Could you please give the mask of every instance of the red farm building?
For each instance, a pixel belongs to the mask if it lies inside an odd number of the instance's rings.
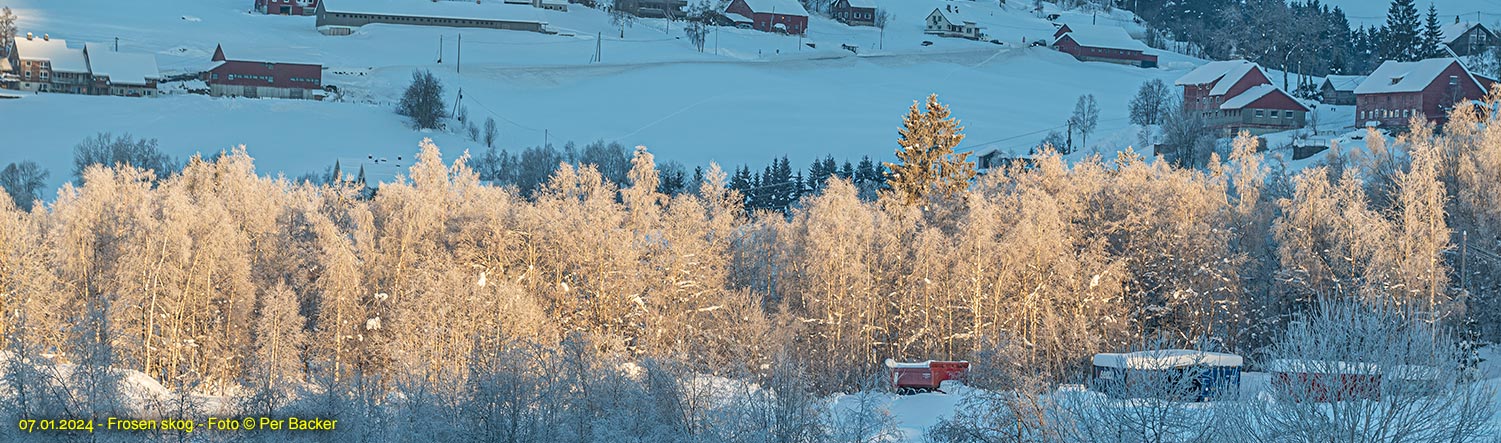
[[[1146,53],[1150,48],[1143,43],[1134,39],[1123,29],[1118,27],[1102,26],[1074,25],[1064,24],[1056,31],[1053,47],[1061,52],[1067,53],[1082,61],[1098,61],[1131,65],[1147,68],[1152,68],[1158,66],[1158,59],[1156,55]]]
[[[316,11],[319,0],[255,0],[255,10],[260,13],[272,15],[314,15]]]
[[[778,32],[801,35],[805,33],[808,25],[808,13],[798,0],[735,0],[726,7],[726,14],[736,14],[752,19],[752,28],[758,30],[766,32]]]
[[[322,65],[313,64],[287,63],[259,61],[230,60],[225,57],[222,47],[217,47],[213,57],[214,67],[202,75],[213,96],[282,98],[301,99],[321,99],[324,95],[321,79]]]
[[[1462,101],[1481,99],[1486,93],[1481,82],[1461,65],[1458,60],[1450,58],[1439,58],[1410,62],[1385,61],[1356,88],[1356,126],[1373,124],[1390,127],[1405,127],[1413,115],[1420,115],[1432,122],[1442,123],[1455,104]]]

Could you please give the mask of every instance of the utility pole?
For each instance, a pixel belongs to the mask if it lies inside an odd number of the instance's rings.
[[[441,64],[442,62],[443,48],[443,35],[440,34],[440,42],[438,52],[437,64]]]
[[[462,36],[461,32],[458,36],[457,48],[456,65],[456,73],[461,72],[462,50]]]
[[[114,52],[118,52],[119,42],[119,37],[115,37],[114,40]]]
[[[720,28],[722,27],[716,24],[715,28],[716,30],[715,35],[716,33],[715,46],[715,54],[719,56],[719,44]]]
[[[544,129],[544,143],[543,148],[547,148],[549,144],[550,133],[548,129]]]

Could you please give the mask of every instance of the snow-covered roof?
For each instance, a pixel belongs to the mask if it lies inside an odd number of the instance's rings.
[[[1085,26],[1069,24],[1070,31],[1064,35],[1069,37],[1075,42],[1082,46],[1104,48],[1144,51],[1150,49],[1147,45],[1131,37],[1125,29],[1119,27],[1103,26]]]
[[[864,8],[876,8],[877,6],[875,0],[848,0],[848,2],[851,7]]]
[[[1292,102],[1303,108],[1307,112],[1307,107],[1304,107],[1284,91],[1274,85],[1268,84],[1263,84],[1254,86],[1222,103],[1219,109],[1226,110],[1241,109],[1255,101],[1268,95],[1279,94],[1286,96]]]
[[[420,17],[490,20],[537,23],[545,23],[536,19],[542,12],[538,9],[530,7],[528,1],[526,6],[496,2],[485,4],[468,1],[422,1],[400,0],[321,0],[325,11],[345,13],[360,13]]]
[[[944,17],[945,20],[952,24],[977,23],[974,19],[970,18],[967,14],[963,14],[958,12],[957,8],[936,8],[934,13],[939,14]]]
[[[108,76],[112,83],[121,84],[145,85],[148,79],[160,79],[160,73],[154,55],[143,53],[115,52],[109,46],[95,43],[87,43],[85,47],[92,71],[95,76]]]
[[[1197,68],[1185,75],[1177,79],[1174,84],[1178,86],[1197,85],[1209,84],[1224,77],[1232,71],[1243,72],[1247,72],[1247,66],[1255,64],[1245,60],[1231,60],[1229,61],[1217,61],[1208,63]]]
[[[725,16],[736,23],[754,23],[754,20],[741,14],[733,12],[725,12]]]
[[[1459,38],[1472,28],[1479,25],[1479,23],[1464,21],[1466,22],[1453,23],[1446,25],[1441,28],[1443,42],[1448,43],[1453,43]]]
[[[1105,367],[1154,370],[1197,365],[1221,367],[1237,367],[1243,365],[1243,357],[1234,354],[1177,349],[1142,351],[1122,354],[1110,353],[1096,354],[1093,358],[1093,365]]]
[[[939,361],[929,360],[921,362],[897,362],[889,357],[884,363],[888,368],[899,369],[925,369],[930,368],[932,364]],[[939,362],[942,363],[962,363],[967,364],[967,361],[959,361],[955,362]]]
[[[35,35],[30,40],[24,35],[17,35],[15,39],[15,50],[22,59],[50,61],[52,72],[89,73],[89,66],[82,50],[67,47],[64,39],[45,38],[41,35]]]
[[[1417,92],[1421,91],[1434,82],[1450,65],[1458,63],[1454,58],[1436,58],[1410,62],[1385,61],[1356,88],[1355,94],[1399,93],[1404,92]],[[1467,75],[1470,81],[1480,85],[1474,78]]]
[[[773,13],[784,15],[797,15],[806,16],[809,14],[799,1],[795,0],[744,0],[751,10],[758,13]]]
[[[1339,91],[1353,91],[1362,82],[1366,79],[1366,76],[1350,75],[1328,75],[1325,80],[1333,86],[1334,90]]]

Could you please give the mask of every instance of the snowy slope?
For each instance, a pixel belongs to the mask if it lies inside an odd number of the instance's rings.
[[[912,101],[936,92],[967,128],[963,149],[1025,150],[1052,130],[1061,130],[1079,94],[1096,94],[1101,111],[1099,128],[1088,140],[1107,153],[1134,143],[1135,133],[1126,119],[1126,104],[1138,85],[1152,78],[1171,80],[1201,61],[1163,52],[1163,69],[1143,69],[1103,63],[1083,63],[1049,49],[1024,47],[1020,41],[1050,37],[1053,26],[1023,6],[999,7],[989,3],[957,2],[1006,45],[922,35],[922,18],[946,0],[889,1],[892,23],[884,33],[815,17],[803,40],[736,28],[710,35],[704,54],[681,38],[680,23],[643,19],[626,30],[624,40],[603,12],[576,6],[567,12],[526,10],[563,33],[556,35],[494,30],[463,29],[462,73],[456,64],[459,29],[371,24],[346,37],[323,36],[313,29],[313,18],[247,14],[250,2],[238,0],[162,0],[158,7],[123,10],[104,0],[13,0],[22,32],[45,32],[72,42],[120,40],[121,51],[153,52],[165,72],[191,72],[203,68],[217,43],[233,58],[324,63],[326,83],[341,88],[344,102],[329,103],[174,96],[154,99],[36,95],[0,103],[0,120],[25,149],[0,149],[0,163],[33,158],[52,172],[51,185],[58,185],[71,176],[71,146],[98,131],[127,132],[160,139],[165,150],[178,157],[245,144],[263,173],[295,175],[324,169],[338,159],[346,172],[358,169],[359,161],[387,157],[393,161],[365,164],[372,179],[388,178],[421,138],[432,137],[450,156],[478,146],[457,133],[420,133],[409,129],[391,110],[414,69],[430,69],[444,79],[450,97],[462,86],[465,105],[477,120],[493,117],[500,123],[501,147],[514,150],[547,142],[610,140],[649,146],[664,161],[759,165],[786,154],[798,166],[827,154],[856,161],[861,155],[890,159],[900,118]],[[1131,25],[1130,14],[1120,11],[1096,18],[1069,12],[1062,19]],[[604,63],[590,64],[598,35]],[[860,47],[860,56],[838,48],[844,43]],[[443,64],[437,63],[440,35],[443,41]]]

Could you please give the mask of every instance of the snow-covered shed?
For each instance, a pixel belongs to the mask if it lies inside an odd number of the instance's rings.
[[[1238,397],[1241,368],[1245,362],[1242,357],[1234,354],[1180,349],[1163,349],[1123,353],[1101,353],[1093,356],[1093,389],[1112,396],[1128,398],[1143,397],[1165,398],[1174,400],[1203,401]]]

